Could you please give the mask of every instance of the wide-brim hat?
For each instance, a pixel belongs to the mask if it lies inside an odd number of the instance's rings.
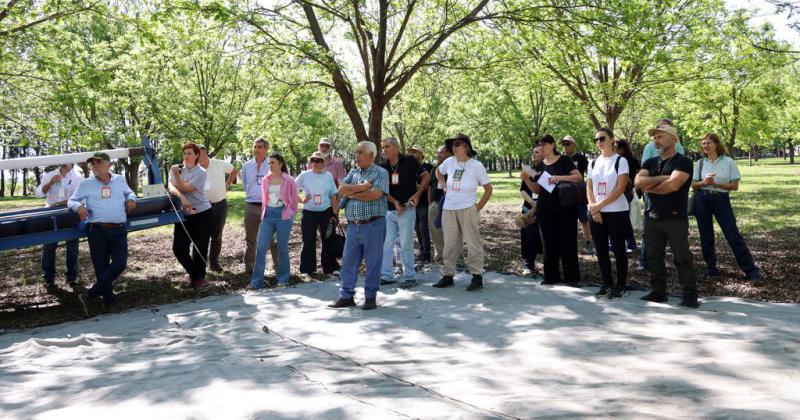
[[[412,151],[416,151],[420,153],[420,154],[424,156],[424,151],[422,147],[422,146],[415,144],[411,146],[409,150]]]
[[[678,137],[677,132],[675,128],[671,126],[662,124],[654,128],[650,128],[648,131],[648,135],[653,138],[656,132],[661,132],[666,133],[672,135],[676,140]]]
[[[103,160],[109,162],[110,162],[110,158],[108,154],[103,152],[96,152],[90,157],[86,160],[86,163],[90,165],[91,161],[96,159]]]
[[[308,157],[308,161],[311,161],[311,159],[320,159],[324,161],[324,157],[321,152],[317,151],[315,151]]]
[[[328,138],[321,138],[319,142],[318,141],[318,145],[328,145],[330,146],[331,144]]]
[[[457,140],[462,141],[466,143],[468,147],[467,153],[469,157],[475,157],[476,153],[471,143],[470,138],[466,135],[461,133],[457,133],[453,138],[445,139],[445,145],[451,155],[454,155],[453,148],[453,143]]]

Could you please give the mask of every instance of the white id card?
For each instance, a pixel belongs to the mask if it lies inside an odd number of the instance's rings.
[[[111,187],[107,186],[105,186],[101,188],[101,196],[103,199],[107,199],[111,197]]]
[[[453,190],[456,191],[460,191],[460,185],[461,181],[460,179],[456,179],[455,181],[454,179],[452,186],[453,184]]]
[[[599,182],[598,185],[598,195],[607,195],[607,183],[605,182]]]
[[[319,205],[321,204],[321,195],[314,195],[313,198],[314,204]]]
[[[394,185],[398,185],[399,183],[399,173],[392,173],[391,176],[391,184]]]

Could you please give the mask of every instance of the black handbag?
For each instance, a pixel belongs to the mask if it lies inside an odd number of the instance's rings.
[[[565,208],[571,208],[586,204],[586,184],[583,182],[576,183],[563,181],[558,183],[556,186],[558,193],[560,207]]]
[[[330,223],[335,226],[330,235],[326,237],[328,251],[333,257],[338,259],[342,258],[345,245],[346,238],[342,228],[338,220],[333,219]]]

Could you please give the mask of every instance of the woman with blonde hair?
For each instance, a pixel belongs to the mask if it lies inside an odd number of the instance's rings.
[[[741,176],[734,160],[727,156],[725,147],[717,133],[707,133],[701,141],[701,148],[705,158],[699,160],[695,165],[691,188],[695,189],[694,212],[699,232],[703,257],[706,263],[706,269],[702,278],[717,277],[720,273],[717,267],[713,222],[715,218],[735,256],[738,265],[745,272],[744,280],[761,281],[761,275],[748,248],[746,243],[739,231],[731,204],[729,193],[738,189]]]

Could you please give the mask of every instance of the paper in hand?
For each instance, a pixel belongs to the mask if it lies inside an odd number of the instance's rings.
[[[556,184],[551,184],[550,185],[549,180],[551,176],[548,171],[543,171],[538,181],[539,185],[550,193],[552,193],[555,188]]]

